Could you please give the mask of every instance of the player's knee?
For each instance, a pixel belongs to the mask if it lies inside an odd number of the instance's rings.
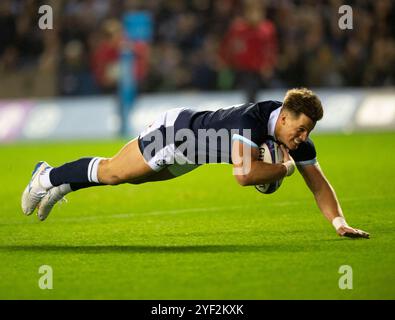
[[[117,175],[111,175],[107,177],[105,182],[104,183],[108,185],[117,185],[121,184],[125,182],[122,178]]]
[[[115,168],[111,160],[112,159],[104,159],[99,163],[98,178],[99,182],[108,185],[118,185],[127,182],[127,178]]]
[[[250,185],[247,175],[235,175],[236,181],[237,181],[239,185],[244,186],[248,186]]]

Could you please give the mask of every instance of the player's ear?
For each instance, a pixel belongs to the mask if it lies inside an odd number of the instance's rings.
[[[282,110],[279,116],[280,117],[280,121],[282,125],[285,125],[287,117],[288,117],[288,112],[286,110]]]

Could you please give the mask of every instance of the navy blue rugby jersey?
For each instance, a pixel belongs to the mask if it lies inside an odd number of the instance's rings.
[[[232,163],[231,156],[231,148],[233,140],[237,139],[254,147],[259,147],[266,139],[274,139],[274,127],[282,106],[282,102],[276,101],[262,101],[264,102],[251,103],[225,108],[219,109],[215,111],[198,111],[191,109],[185,109],[180,113],[175,121],[174,126],[175,134],[178,130],[187,128],[192,130],[195,138],[194,145],[195,152],[193,160],[187,150],[188,138],[175,142],[177,147],[184,146],[180,148],[188,158],[198,164],[205,163],[217,163],[221,162]],[[300,144],[297,150],[290,151],[290,154],[298,165],[314,164],[316,161],[316,151],[312,140],[310,138],[305,142]]]

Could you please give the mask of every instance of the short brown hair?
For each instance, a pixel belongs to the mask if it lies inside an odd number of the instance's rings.
[[[302,113],[309,117],[312,121],[316,122],[323,118],[323,108],[320,99],[310,90],[306,88],[296,88],[287,91],[283,104],[283,108],[290,111],[297,116],[298,116]]]

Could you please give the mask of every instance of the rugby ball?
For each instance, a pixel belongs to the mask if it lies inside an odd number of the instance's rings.
[[[260,154],[259,159],[264,162],[272,164],[278,163],[282,163],[283,159],[283,154],[279,144],[272,140],[266,140],[259,148]],[[283,178],[274,182],[260,185],[255,185],[255,188],[260,192],[266,194],[270,194],[276,191],[281,185]]]

